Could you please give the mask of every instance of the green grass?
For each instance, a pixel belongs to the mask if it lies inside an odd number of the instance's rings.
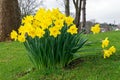
[[[85,36],[89,38],[88,43],[90,43],[88,46],[88,44],[78,53],[81,54],[81,58],[83,61],[74,68],[72,69],[60,69],[56,70],[51,73],[49,73],[49,70],[44,71],[32,70],[33,66],[29,59],[27,55],[27,50],[26,52],[25,48],[22,43],[16,42],[1,42],[0,45],[0,80],[119,80],[120,72],[120,39],[119,34],[120,36],[120,31],[116,31],[118,32],[110,32],[102,33],[94,35],[92,34],[87,35]],[[109,58],[107,59],[103,59],[102,55],[101,46],[101,42],[105,37],[109,37],[110,42],[110,46],[114,45],[117,49],[117,52]],[[29,73],[26,73],[27,72]]]

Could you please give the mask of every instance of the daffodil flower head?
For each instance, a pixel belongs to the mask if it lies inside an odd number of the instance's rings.
[[[18,35],[17,32],[14,30],[13,29],[10,35],[11,39],[14,39],[16,42],[17,38]]]
[[[44,36],[45,32],[45,31],[38,27],[36,29],[35,35],[36,33],[36,37],[37,36],[40,38]]]
[[[18,41],[21,42],[25,42],[25,35],[18,35]]]
[[[34,16],[30,15],[25,17],[22,19],[22,24],[27,23],[31,23],[33,19],[33,17]]]
[[[104,41],[103,39],[102,42],[102,48],[104,48],[108,46],[109,45],[109,41],[107,36]]]
[[[65,22],[66,22],[68,26],[72,24],[73,24],[73,22],[74,18],[73,18],[70,16],[65,18]]]
[[[50,36],[52,36],[56,38],[60,33],[61,33],[58,28],[54,27],[50,27],[52,28],[49,28],[50,34]]]
[[[116,51],[116,48],[113,46],[108,49],[113,53],[117,52]]]
[[[64,21],[62,20],[57,20],[54,22],[55,26],[57,26],[60,30],[62,28],[64,24],[63,25]]]
[[[33,26],[28,32],[29,33],[27,34],[33,38],[35,38],[36,34],[36,32],[35,34],[36,30]]]
[[[91,32],[92,30],[93,34],[96,34],[100,32],[100,24],[98,24],[94,25],[92,28],[91,26]]]
[[[78,27],[77,29],[76,25],[72,25],[67,31],[69,33],[73,35],[73,34],[77,34]]]
[[[104,50],[104,51],[103,55],[104,53],[103,57],[105,58],[110,57],[111,53],[112,55],[111,51],[107,50]]]

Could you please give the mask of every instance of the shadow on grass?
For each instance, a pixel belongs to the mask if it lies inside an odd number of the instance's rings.
[[[68,65],[64,67],[65,70],[69,69],[73,69],[77,67],[81,64],[89,61],[89,62],[96,63],[101,62],[105,61],[103,62],[114,61],[112,62],[116,61],[120,61],[120,55],[115,54],[114,56],[114,54],[112,55],[108,58],[104,59],[102,55],[91,55],[78,58],[69,63]]]

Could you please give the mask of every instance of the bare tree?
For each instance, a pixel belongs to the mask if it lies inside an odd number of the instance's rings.
[[[86,31],[87,30],[86,25],[86,0],[82,0],[84,1],[81,3],[83,3],[82,8],[82,23],[81,28],[85,30]]]
[[[71,15],[70,14],[70,1],[68,0],[64,0],[65,10],[66,17],[67,16]]]
[[[41,4],[43,7],[43,0],[18,0],[20,9],[21,11],[21,17],[23,17],[27,15],[34,14],[35,12],[40,6]]]
[[[80,23],[81,13],[82,1],[83,0],[73,0],[73,1],[75,8],[75,18],[74,22],[78,28],[78,31],[82,30],[81,29]]]
[[[0,0],[0,41],[4,41],[8,38],[10,33],[13,29],[17,30],[20,24],[20,10],[18,6],[18,1],[16,0]]]
[[[72,1],[73,5],[74,3],[75,11],[75,17],[74,22],[78,28],[78,33],[81,29],[85,29],[86,27],[85,28],[86,20],[86,0],[56,0],[58,1],[63,4],[64,1],[64,6],[61,6],[65,8],[65,13],[68,17],[70,14],[70,1]],[[82,19],[82,25],[81,22],[81,17]],[[62,2],[60,2],[60,1],[61,1]],[[81,16],[81,14],[82,14],[82,15]]]

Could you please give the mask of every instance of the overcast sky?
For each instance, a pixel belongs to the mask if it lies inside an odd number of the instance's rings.
[[[96,22],[101,22],[114,23],[114,20],[117,25],[119,23],[120,25],[120,8],[119,10],[120,6],[120,0],[87,0],[87,11],[86,9],[87,13],[87,20],[95,19]],[[61,11],[62,10],[63,11],[64,10],[63,7],[62,7],[60,2],[56,2],[56,0],[46,0],[45,4],[44,4],[46,7],[51,9],[52,8],[59,7]],[[71,11],[74,12],[74,9],[73,8],[75,7],[71,7]],[[62,0],[57,0],[60,1]]]

